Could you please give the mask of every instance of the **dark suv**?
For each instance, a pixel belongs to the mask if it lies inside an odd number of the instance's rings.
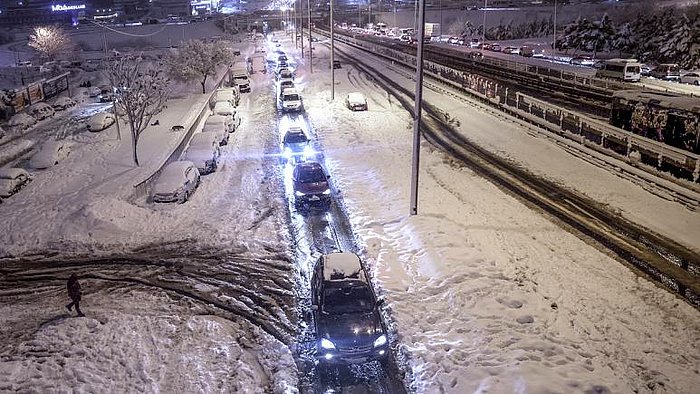
[[[306,162],[295,165],[292,176],[295,202],[295,206],[299,208],[305,205],[329,205],[331,200],[331,192],[328,177],[322,167],[318,162]]]
[[[331,363],[362,363],[375,360],[384,363],[388,357],[389,346],[385,327],[380,317],[378,308],[381,303],[377,300],[358,256],[352,253],[331,253],[320,258],[314,270],[312,281],[312,299],[317,340],[317,355],[320,361]]]

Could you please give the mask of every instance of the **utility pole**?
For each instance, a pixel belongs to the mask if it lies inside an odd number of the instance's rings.
[[[311,30],[311,13],[310,0],[307,0],[308,15],[308,19],[309,41],[309,61],[310,73],[313,73],[313,48]]]
[[[489,0],[484,0],[484,9],[483,16],[482,35],[482,47],[485,42],[485,38],[486,26],[485,27],[486,21],[486,15],[487,1]]]
[[[331,80],[332,84],[331,89],[331,100],[334,101],[335,91],[335,78],[334,57],[334,25],[333,12],[334,4],[333,0],[330,0],[330,21],[331,43]]]
[[[302,60],[304,57],[304,47],[303,26],[303,1],[301,0],[297,0],[298,2],[300,12],[299,13],[300,38],[301,42],[301,54]]]
[[[361,17],[361,3],[362,2],[358,1],[358,28],[362,28]]]
[[[556,37],[557,17],[557,0],[555,0],[554,5],[554,13],[553,30],[554,34],[553,41],[553,51],[556,56]]]
[[[293,6],[293,12],[294,28],[293,32],[294,36],[295,48],[298,48],[298,40],[297,36],[298,31],[297,16],[297,3],[295,2]]]
[[[416,75],[416,84],[414,118],[413,140],[412,159],[410,207],[410,215],[417,215],[419,166],[420,158],[420,131],[422,103],[423,67],[423,48],[425,33],[425,0],[418,0],[419,5],[418,24],[418,33]]]

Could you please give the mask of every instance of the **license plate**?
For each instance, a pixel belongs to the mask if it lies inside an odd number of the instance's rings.
[[[310,201],[319,201],[320,199],[321,198],[315,195],[314,195],[310,197]]]

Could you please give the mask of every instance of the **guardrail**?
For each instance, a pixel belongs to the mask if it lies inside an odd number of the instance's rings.
[[[179,159],[197,128],[203,117],[209,113],[210,109],[210,102],[212,97],[215,93],[216,89],[219,88],[228,75],[229,69],[227,69],[223,76],[216,84],[212,90],[208,95],[204,105],[194,120],[188,125],[184,125],[187,130],[182,136],[179,143],[168,156],[161,163],[158,168],[144,179],[133,185],[133,189],[131,198],[136,199],[150,196],[153,183],[157,178],[165,166]]]
[[[696,154],[652,140],[613,126],[596,119],[551,104],[519,92],[482,76],[476,74],[455,70],[447,66],[426,60],[424,65],[426,74],[460,91],[477,97],[488,102],[493,106],[536,124],[550,131],[586,146],[623,159],[632,164],[639,160],[647,166],[637,166],[644,171],[657,173],[667,171],[672,173],[671,180],[687,179],[697,183],[700,177],[700,156]],[[336,39],[349,45],[371,52],[414,69],[416,62],[415,56],[380,45],[342,35],[336,35]],[[330,36],[330,32],[315,29],[316,33]]]

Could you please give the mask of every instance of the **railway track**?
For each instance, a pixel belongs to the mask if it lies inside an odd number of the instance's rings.
[[[695,307],[700,308],[700,259],[694,252],[675,242],[627,220],[619,215],[606,209],[603,205],[587,197],[540,178],[481,148],[457,132],[436,106],[423,102],[424,112],[422,134],[432,144],[459,160],[471,169],[529,206],[546,214],[559,225],[621,261],[665,288],[677,294]],[[395,96],[406,110],[413,114],[414,93],[387,77],[380,70],[358,60],[363,59],[336,46],[336,51],[350,60],[362,71],[372,76],[378,84]]]
[[[574,80],[566,80],[553,75],[548,76],[541,73],[528,72],[530,69],[535,70],[536,66],[524,65],[526,72],[515,72],[511,69],[492,62],[486,62],[482,60],[467,58],[465,52],[449,48],[425,46],[424,60],[448,67],[456,71],[471,74],[476,74],[492,80],[502,85],[562,107],[576,110],[601,119],[607,119],[611,110],[613,90],[591,85],[583,85]],[[388,42],[370,37],[363,37],[362,40],[413,56],[416,50],[414,46],[398,42]],[[350,38],[359,38],[337,32],[335,33]],[[327,30],[323,34],[330,34]]]

